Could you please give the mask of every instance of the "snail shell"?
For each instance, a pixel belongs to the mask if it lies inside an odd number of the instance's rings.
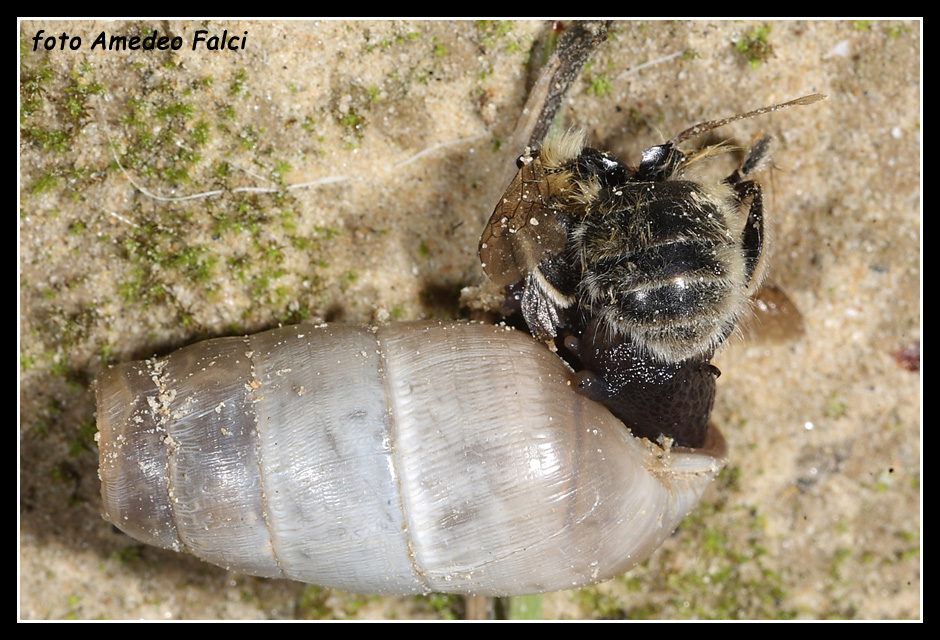
[[[622,574],[651,554],[695,504],[724,462],[725,442],[714,427],[704,448],[666,451],[644,439],[635,438],[605,408],[573,390],[571,371],[553,354],[521,332],[487,325],[405,323],[374,328],[349,325],[289,326],[242,338],[214,339],[186,347],[164,358],[115,366],[99,380],[97,391],[101,484],[106,518],[135,538],[160,547],[189,551],[204,560],[243,573],[302,581],[362,593],[450,592],[483,595],[515,595],[564,589],[595,583]]]

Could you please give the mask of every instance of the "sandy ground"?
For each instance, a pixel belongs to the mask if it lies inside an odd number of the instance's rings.
[[[480,282],[477,240],[503,186],[496,176],[516,151],[505,148],[531,79],[527,64],[548,23],[21,23],[21,111],[19,244],[20,348],[20,616],[25,619],[151,618],[461,617],[462,599],[365,597],[228,573],[187,556],[138,545],[100,519],[92,382],[107,364],[160,354],[206,337],[252,332],[303,319],[341,321],[459,317],[458,291]],[[919,23],[769,23],[717,22],[618,23],[566,100],[567,120],[587,129],[592,143],[634,163],[640,151],[695,123],[818,91],[830,100],[740,122],[705,137],[746,144],[758,131],[774,135],[774,169],[762,175],[775,239],[769,274],[803,313],[803,334],[788,315],[782,340],[771,340],[779,322],[731,343],[715,360],[722,371],[714,417],[730,444],[730,464],[704,501],[651,560],[620,579],[590,589],[546,595],[538,605],[545,618],[919,618],[921,614],[921,375],[919,371],[921,251],[921,36]],[[130,35],[155,30],[191,41],[197,29],[248,35],[243,51],[91,51],[96,35]],[[79,50],[31,51],[37,30],[83,38]],[[182,201],[170,197],[222,192]]]

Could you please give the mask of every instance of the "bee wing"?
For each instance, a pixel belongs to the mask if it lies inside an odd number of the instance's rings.
[[[483,268],[489,278],[497,285],[504,286],[519,282],[535,271],[543,260],[564,251],[567,240],[565,228],[549,205],[550,189],[540,160],[536,157],[521,167],[500,200],[482,234],[479,251]]]

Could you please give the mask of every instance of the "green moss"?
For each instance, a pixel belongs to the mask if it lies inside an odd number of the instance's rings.
[[[158,118],[168,121],[176,120],[180,119],[185,120],[189,119],[193,113],[193,109],[191,105],[185,102],[175,102],[155,108],[154,115]]]
[[[78,618],[78,612],[76,611],[81,601],[82,597],[76,594],[68,595],[67,604],[68,612],[64,615],[62,619],[70,620],[74,620]]]
[[[831,577],[834,581],[841,582],[841,568],[852,555],[852,551],[848,549],[843,548],[835,550],[829,570]]]
[[[244,70],[239,70],[234,75],[230,84],[230,90],[233,95],[240,95],[244,94],[246,96],[250,95],[247,91],[246,87],[247,79],[247,72]]]
[[[112,345],[105,343],[99,347],[99,351],[101,358],[102,362],[107,365],[114,363],[114,357],[113,353],[114,349]]]
[[[229,176],[231,175],[231,165],[225,161],[218,161],[213,165],[212,174],[217,181],[224,184]]]
[[[900,530],[896,531],[894,535],[899,539],[903,541],[908,543],[913,542],[919,542],[920,538],[920,534],[919,530]]]
[[[434,593],[426,596],[415,596],[415,603],[427,611],[436,614],[440,619],[447,620],[456,620],[462,615],[463,601],[461,596],[449,594]]]
[[[123,143],[116,145],[114,151],[120,154],[120,164],[128,172],[146,180],[155,179],[169,186],[188,184],[192,179],[192,172],[200,166],[201,156],[198,150],[206,146],[210,138],[212,127],[201,111],[203,107],[198,95],[209,83],[195,81],[181,93],[192,99],[181,99],[180,90],[174,90],[164,82],[155,87],[146,87],[125,103],[125,112],[120,119],[126,130]]]
[[[316,246],[315,242],[312,239],[301,236],[296,236],[292,235],[290,238],[290,243],[293,248],[299,251],[307,252]]]
[[[204,121],[200,121],[192,128],[191,136],[194,143],[198,146],[202,147],[209,141],[210,126]]]
[[[591,78],[589,84],[588,93],[600,97],[606,97],[613,90],[609,78],[606,74],[601,73]]]
[[[135,545],[116,550],[112,554],[112,558],[119,563],[124,565],[133,564],[139,561],[140,555],[141,547]]]
[[[725,555],[728,539],[726,533],[716,528],[710,527],[705,529],[702,545],[702,551],[707,554],[717,557]]]
[[[741,467],[734,465],[728,465],[719,472],[718,479],[719,490],[726,492],[735,492],[740,491]]]
[[[268,261],[277,264],[281,263],[283,260],[283,252],[281,248],[273,244],[269,244],[264,250],[263,257]]]
[[[619,590],[612,585],[601,585],[577,591],[577,596],[584,618],[613,617],[634,619],[657,618],[733,619],[746,618],[787,619],[795,617],[796,611],[786,606],[787,593],[783,587],[784,577],[768,568],[770,561],[763,541],[766,534],[764,517],[756,507],[733,507],[739,516],[729,521],[738,525],[734,530],[719,529],[708,524],[716,519],[712,515],[731,507],[730,498],[736,494],[723,488],[713,493],[725,497],[717,503],[702,505],[686,518],[675,535],[680,547],[696,551],[681,554],[681,566],[671,558],[669,547],[660,549],[654,559],[616,580]],[[658,596],[651,601],[644,593],[653,589]],[[656,570],[650,570],[651,562],[656,562]]]
[[[94,440],[97,429],[95,419],[91,418],[82,423],[69,443],[69,456],[74,457],[79,457],[88,452],[96,450]]]
[[[69,133],[65,131],[52,129],[46,129],[38,127],[26,129],[26,136],[30,142],[39,146],[44,151],[52,151],[58,153],[64,152],[68,147],[71,137]]]
[[[617,598],[613,597],[598,587],[588,587],[577,591],[575,596],[577,603],[584,611],[589,612],[591,617],[595,619],[625,619],[629,616],[623,606],[623,602]]]
[[[920,546],[901,551],[898,556],[899,561],[906,561],[911,560],[916,558],[920,556],[920,551],[919,547]]]
[[[289,211],[283,211],[280,215],[280,225],[282,230],[288,234],[292,234],[296,233],[297,229],[296,221],[293,212]]]
[[[260,136],[259,131],[252,125],[250,124],[242,130],[239,135],[241,147],[248,152],[253,149],[257,143]]]
[[[30,189],[31,193],[34,195],[55,191],[58,187],[59,177],[51,173],[47,173],[38,178],[31,184]]]
[[[205,295],[209,297],[214,289],[210,286],[218,259],[210,247],[194,241],[185,231],[191,223],[192,212],[187,209],[170,209],[162,212],[160,219],[142,222],[122,239],[120,245],[130,266],[119,280],[118,293],[125,303],[140,305],[145,308],[157,303],[168,303],[176,310],[177,321],[184,322],[191,313],[175,299],[174,288],[183,283],[187,286],[202,285]]]
[[[295,610],[295,617],[303,619],[331,619],[337,617],[334,609],[335,603],[341,603],[343,607],[339,617],[352,617],[367,604],[376,600],[375,597],[350,594],[313,585],[304,588],[297,600]]]
[[[48,63],[45,59],[42,64],[35,69],[21,68],[20,89],[20,120],[23,124],[39,111],[43,103],[46,82],[52,77],[52,70],[48,67]],[[25,55],[22,59],[26,59]]]
[[[253,299],[266,305],[277,306],[285,301],[278,298],[278,289],[273,286],[272,282],[281,278],[286,273],[282,270],[274,267],[265,267],[255,276],[251,286]]]
[[[769,42],[770,25],[763,25],[756,28],[748,34],[738,40],[734,44],[734,48],[741,56],[745,58],[752,69],[758,68],[761,64],[774,55],[773,52],[773,47]]]
[[[908,33],[911,30],[905,25],[896,25],[898,26],[893,26],[888,29],[888,38],[892,40],[897,38],[904,34]]]
[[[846,405],[836,392],[833,392],[830,396],[825,405],[823,411],[824,415],[830,418],[837,418],[845,416],[847,411]]]
[[[338,119],[340,125],[347,129],[348,133],[352,133],[360,137],[362,134],[360,130],[366,123],[365,118],[358,113],[352,110],[344,114],[341,114]]]
[[[511,22],[495,20],[479,20],[475,22],[478,33],[478,40],[480,45],[487,50],[491,50],[502,49],[507,52],[519,51],[520,47],[518,42],[513,36],[513,26]]]
[[[186,247],[168,257],[163,262],[162,266],[179,270],[191,281],[199,283],[206,283],[211,279],[217,259],[210,251],[208,247],[198,245]]]
[[[314,226],[314,233],[319,237],[328,240],[341,235],[339,231],[328,227],[318,226]]]
[[[297,600],[295,611],[297,617],[303,619],[328,619],[332,617],[331,609],[327,605],[327,599],[330,594],[329,590],[313,585],[304,588]]]
[[[89,104],[90,97],[104,94],[104,87],[98,83],[90,81],[91,69],[86,65],[82,65],[79,70],[73,70],[71,76],[71,82],[65,92],[65,99],[61,106],[70,119],[77,125],[76,132],[90,120],[92,108]]]
[[[288,162],[282,160],[275,163],[275,165],[272,171],[273,177],[279,184],[284,184],[284,176],[293,169]]]

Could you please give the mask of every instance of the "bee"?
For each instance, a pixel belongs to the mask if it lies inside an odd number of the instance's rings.
[[[773,105],[728,118],[696,124],[666,142],[645,150],[636,169],[627,167],[606,152],[584,146],[584,133],[571,132],[547,141],[539,151],[528,149],[517,161],[518,170],[486,226],[479,247],[484,270],[495,284],[505,286],[522,282],[521,312],[534,337],[551,345],[564,327],[577,334],[590,322],[600,326],[610,337],[630,342],[642,357],[661,364],[693,360],[707,363],[715,349],[729,336],[748,306],[748,294],[759,285],[761,260],[765,246],[762,186],[750,178],[769,158],[770,137],[759,137],[750,147],[738,169],[714,185],[689,178],[686,170],[695,163],[727,150],[719,144],[691,154],[678,149],[681,142],[729,123],[790,106],[813,103],[825,97],[815,94],[781,104]]]

